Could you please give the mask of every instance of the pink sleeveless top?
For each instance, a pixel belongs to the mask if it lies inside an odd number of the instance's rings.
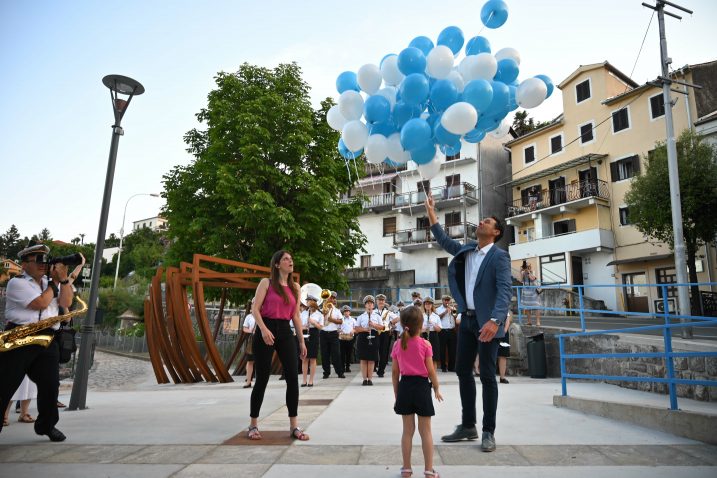
[[[260,310],[262,318],[270,318],[287,320],[291,320],[295,311],[296,305],[296,300],[290,286],[283,286],[286,292],[289,300],[288,304],[285,303],[283,298],[277,293],[271,285],[269,285],[268,290]]]

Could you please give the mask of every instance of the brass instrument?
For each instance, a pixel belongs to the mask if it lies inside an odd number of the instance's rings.
[[[331,293],[329,289],[322,289],[320,296],[323,304],[322,311],[324,318],[324,327],[328,326],[331,322],[330,323],[329,318],[333,313],[334,305],[330,301]]]
[[[54,335],[32,335],[41,330],[47,329],[60,322],[67,321],[73,317],[83,314],[87,311],[87,305],[81,298],[77,297],[77,301],[81,305],[80,309],[65,314],[47,318],[31,324],[20,326],[0,334],[0,352],[6,352],[27,345],[40,345],[44,347],[48,347],[54,338]]]
[[[381,316],[381,320],[384,327],[384,329],[382,330],[377,330],[378,334],[380,335],[384,332],[388,332],[390,327],[390,320],[388,319],[389,309],[385,308]]]

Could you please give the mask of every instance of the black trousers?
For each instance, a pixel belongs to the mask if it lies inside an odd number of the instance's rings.
[[[378,364],[377,373],[383,375],[388,362],[392,333],[388,332],[384,332],[379,335],[379,359]]]
[[[496,368],[498,345],[498,341],[480,342],[478,338],[478,330],[475,317],[471,318],[464,317],[461,323],[457,343],[456,373],[459,379],[459,389],[462,407],[462,426],[470,428],[477,424],[476,413],[476,383],[473,373],[475,359],[478,354],[480,361],[480,379],[482,386],[483,420],[482,431],[494,433],[496,426],[496,415],[498,399],[498,387],[496,377]]]
[[[264,342],[260,328],[256,328],[253,338],[253,348],[255,360],[255,384],[252,391],[250,405],[250,416],[258,419],[271,371],[271,361],[275,350],[283,368],[287,388],[286,393],[286,404],[289,417],[297,417],[299,393],[298,379],[297,348],[297,339],[291,331],[289,320],[264,318],[264,323],[274,336],[274,346],[269,346]]]
[[[440,363],[442,370],[455,371],[456,349],[457,345],[456,330],[454,329],[442,329],[439,334],[440,346]]]
[[[58,344],[54,341],[46,348],[39,345],[30,345],[14,349],[0,354],[0,405],[3,413],[7,407],[13,395],[26,375],[37,385],[38,392],[37,399],[38,417],[34,424],[34,431],[39,434],[46,434],[52,430],[59,421],[57,402],[59,391],[59,351]]]
[[[355,336],[352,340],[340,340],[340,345],[342,362],[344,366],[345,371],[349,371],[351,363],[354,363],[354,349],[356,338],[355,340]]]
[[[330,375],[331,369],[332,362],[337,375],[343,375],[344,371],[340,349],[339,339],[339,335],[338,331],[320,331],[320,346],[322,361],[323,374],[326,376]]]

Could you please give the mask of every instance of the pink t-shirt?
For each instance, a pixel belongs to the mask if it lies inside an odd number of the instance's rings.
[[[285,303],[283,298],[277,293],[271,285],[269,285],[268,290],[260,310],[262,318],[267,318],[291,320],[293,317],[296,307],[296,300],[290,286],[283,286],[289,300],[289,304]]]
[[[433,356],[433,351],[429,342],[419,336],[408,339],[406,351],[401,346],[401,339],[397,340],[394,345],[391,356],[398,364],[402,376],[417,376],[428,377],[428,371],[425,364],[425,359]]]

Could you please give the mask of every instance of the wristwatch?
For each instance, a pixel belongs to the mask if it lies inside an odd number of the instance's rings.
[[[69,278],[66,279],[62,281],[60,281],[61,286],[62,285],[66,285],[70,283]]]
[[[489,319],[497,325],[502,327],[503,323],[494,318]]]

